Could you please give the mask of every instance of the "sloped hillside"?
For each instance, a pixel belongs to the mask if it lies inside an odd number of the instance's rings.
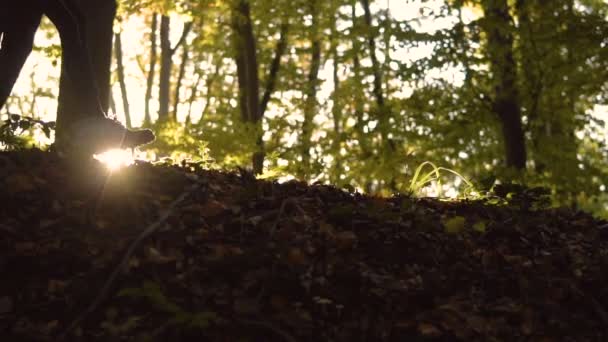
[[[81,164],[67,162],[50,153],[33,150],[0,154],[1,191],[0,196],[0,341],[13,341],[165,341],[339,341],[492,340],[595,341],[608,340],[608,223],[568,209],[534,210],[524,206],[493,206],[478,202],[446,202],[405,197],[377,198],[348,193],[328,186],[258,181],[248,174],[202,170],[196,165],[162,166],[140,163],[110,174],[96,162]]]

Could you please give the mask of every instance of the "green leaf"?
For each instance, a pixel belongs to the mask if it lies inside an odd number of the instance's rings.
[[[443,220],[443,224],[445,228],[445,231],[450,234],[456,234],[462,232],[462,231],[465,227],[465,223],[466,221],[465,217],[461,216],[456,216],[451,218]]]
[[[482,221],[479,221],[474,224],[472,228],[476,231],[482,233],[484,233],[486,230],[486,222]]]

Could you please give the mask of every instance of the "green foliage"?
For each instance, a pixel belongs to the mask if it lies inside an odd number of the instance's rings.
[[[504,204],[516,207],[522,210],[532,210],[545,209],[551,205],[551,189],[544,187],[528,187],[520,184],[512,183],[508,183],[504,184],[497,184],[491,189],[491,193],[488,199],[490,203],[497,204]],[[496,196],[493,201],[492,196]]]
[[[145,32],[129,32],[129,25],[123,25],[123,33],[142,36],[137,52],[138,72],[131,72],[131,77],[145,79],[149,61],[150,13],[164,13],[195,23],[185,41],[189,47],[188,60],[182,61],[179,52],[172,58],[185,64],[185,76],[181,85],[178,121],[154,126],[159,140],[149,148],[158,156],[179,160],[199,155],[198,161],[223,167],[250,166],[252,153],[265,151],[265,178],[281,178],[302,173],[302,162],[309,153],[308,181],[327,183],[375,194],[391,194],[403,191],[418,193],[432,182],[438,186],[460,181],[465,195],[473,189],[468,179],[475,180],[475,188],[481,192],[489,191],[495,183],[506,184],[516,182],[529,189],[540,187],[549,189],[552,205],[578,206],[605,216],[608,209],[602,203],[608,183],[608,172],[605,125],[592,111],[608,104],[608,60],[606,50],[608,4],[601,0],[565,1],[561,7],[550,1],[507,1],[513,21],[501,24],[488,22],[482,10],[487,1],[391,1],[389,10],[385,2],[372,1],[371,19],[365,17],[361,1],[337,0],[311,2],[279,0],[249,1],[255,40],[260,97],[264,94],[274,62],[282,25],[288,24],[287,43],[262,123],[244,124],[240,115],[239,88],[231,23],[233,1],[154,0],[150,1],[120,0],[120,14],[123,24],[130,16],[146,21]],[[511,48],[517,76],[515,80],[528,157],[526,172],[514,172],[504,167],[505,143],[499,118],[493,105],[497,90],[491,59],[499,49]],[[494,196],[495,200],[532,208],[540,204],[533,192],[516,190],[510,198]],[[312,132],[304,131],[303,116],[306,109],[306,95],[313,85],[317,91]],[[320,35],[321,69],[318,80],[310,80],[313,34]],[[488,46],[488,29],[500,29],[513,35],[513,46]],[[310,145],[306,152],[302,143],[303,134],[310,134]],[[316,27],[312,27],[311,6],[317,6]],[[178,67],[173,68],[171,88],[176,89]],[[179,20],[173,20],[172,32],[181,30]],[[53,56],[57,47],[49,47],[43,50]],[[263,145],[256,139],[263,135]]]
[[[55,122],[47,122],[40,120],[22,116],[15,114],[9,114],[7,119],[3,121],[3,123],[0,127],[0,144],[4,146],[7,149],[14,149],[23,148],[34,143],[31,134],[33,130],[40,130],[48,138],[50,138],[52,132],[55,128]],[[29,132],[31,135],[20,135],[25,132]]]
[[[456,171],[442,167],[437,167],[433,162],[425,161],[417,167],[411,180],[409,185],[408,192],[415,194],[419,194],[423,188],[428,185],[435,184],[437,194],[441,197],[442,191],[441,172],[448,172],[460,178],[465,183],[465,189],[463,189],[462,194],[466,196],[474,191],[473,184]],[[428,173],[422,173],[426,165],[432,168]]]

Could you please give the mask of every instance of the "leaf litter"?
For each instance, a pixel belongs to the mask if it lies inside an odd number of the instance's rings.
[[[198,165],[162,166],[141,162],[111,174],[98,162],[71,164],[50,153],[35,150],[0,153],[1,192],[0,197],[0,334],[2,341],[117,341],[122,340],[145,341],[368,341],[447,340],[486,341],[492,340],[599,341],[608,339],[608,223],[571,209],[533,209],[527,206],[490,205],[483,201],[444,201],[398,196],[391,198],[370,197],[326,186],[293,181],[282,184],[258,180],[245,171],[225,172],[201,169]]]

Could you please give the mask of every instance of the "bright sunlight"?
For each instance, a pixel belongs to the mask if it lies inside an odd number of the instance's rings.
[[[126,166],[130,165],[134,163],[134,159],[133,154],[130,150],[117,149],[113,149],[100,154],[93,157],[104,164],[110,171],[114,171]]]

